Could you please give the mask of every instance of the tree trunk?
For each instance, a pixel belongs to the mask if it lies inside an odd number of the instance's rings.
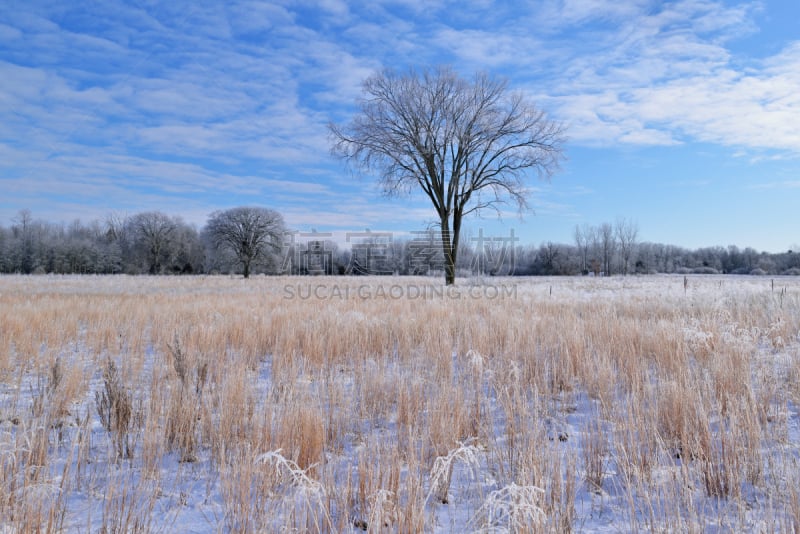
[[[449,219],[447,215],[440,218],[441,222],[441,237],[443,252],[445,267],[445,281],[446,285],[454,285],[455,281],[455,272],[456,252],[453,248],[450,238]]]
[[[243,263],[243,274],[245,279],[248,279],[250,275],[250,260],[245,260]]]
[[[454,285],[455,281],[455,259],[451,255],[449,259],[446,256],[445,261],[445,279],[446,285]]]

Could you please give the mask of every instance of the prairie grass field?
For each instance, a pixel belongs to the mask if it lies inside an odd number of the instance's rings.
[[[0,532],[800,532],[800,281],[799,277],[667,276],[460,279],[448,290],[437,277],[268,277],[0,276]]]

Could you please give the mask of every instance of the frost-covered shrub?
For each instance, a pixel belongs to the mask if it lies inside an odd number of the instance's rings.
[[[800,276],[800,268],[794,267],[784,271],[781,273],[782,275],[793,276]]]
[[[431,481],[429,493],[425,501],[430,500],[431,496],[435,495],[437,501],[447,505],[449,499],[448,494],[454,464],[459,461],[465,464],[470,469],[470,478],[475,479],[480,471],[480,462],[479,458],[480,450],[476,447],[467,443],[458,442],[458,448],[449,451],[447,455],[437,457],[431,472]]]
[[[755,268],[748,273],[751,275],[758,276],[762,276],[767,274],[767,272],[762,269],[759,268]]]
[[[531,532],[540,531],[548,519],[540,505],[545,491],[535,486],[521,486],[513,483],[490,493],[476,515],[470,522],[472,526],[481,526],[481,532]]]

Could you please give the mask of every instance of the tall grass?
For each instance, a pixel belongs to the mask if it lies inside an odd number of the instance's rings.
[[[179,531],[186,517],[212,530],[254,532],[265,530],[411,532],[465,529],[559,532],[592,528],[593,518],[613,516],[618,530],[702,530],[707,523],[736,531],[767,525],[788,533],[797,528],[800,508],[795,481],[800,480],[797,403],[800,399],[800,281],[787,279],[779,296],[758,279],[672,278],[500,280],[517,286],[513,298],[392,298],[391,285],[429,286],[431,279],[340,278],[118,277],[11,277],[0,277],[0,531]],[[286,285],[322,285],[326,298],[287,298]],[[357,296],[361,286],[373,288],[368,299]]]

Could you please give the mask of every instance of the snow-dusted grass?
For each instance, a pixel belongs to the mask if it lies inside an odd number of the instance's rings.
[[[145,532],[368,532],[761,531],[796,532],[800,527],[800,418],[800,279],[725,276],[460,280],[455,291],[443,290],[438,279],[416,278],[42,277],[0,277],[0,532],[64,531]]]

